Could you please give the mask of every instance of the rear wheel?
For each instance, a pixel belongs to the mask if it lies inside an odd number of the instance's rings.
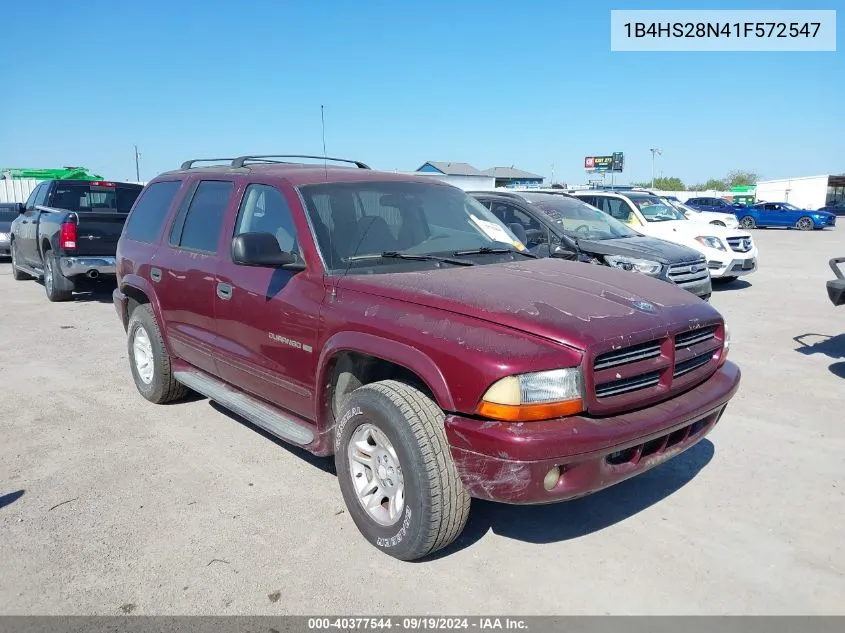
[[[753,217],[749,216],[744,216],[740,221],[740,226],[746,229],[752,229],[756,227],[756,222]]]
[[[50,249],[44,253],[44,287],[47,298],[52,302],[60,302],[72,300],[74,286],[73,282],[62,275],[60,271],[58,261]]]
[[[814,224],[811,218],[805,216],[800,218],[796,224],[797,228],[803,231],[809,231],[814,229]]]
[[[335,444],[335,462],[340,488],[350,515],[363,536],[380,551],[402,560],[416,560],[446,546],[458,536],[466,524],[470,506],[470,497],[458,474],[446,440],[443,413],[433,401],[420,391],[404,383],[386,379],[360,387],[344,398],[337,420]]]
[[[132,312],[127,329],[128,355],[132,374],[137,390],[148,400],[158,405],[184,397],[188,389],[176,380],[173,376],[170,357],[166,349],[152,309],[148,304],[140,304]]]
[[[13,279],[20,281],[20,280],[24,280],[31,279],[31,276],[21,271],[17,267],[17,245],[15,241],[12,241],[11,246],[11,261],[12,273]]]

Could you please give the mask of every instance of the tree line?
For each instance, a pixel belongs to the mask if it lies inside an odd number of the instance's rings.
[[[636,182],[632,185],[666,191],[703,191],[708,190],[727,191],[734,187],[755,185],[758,179],[758,174],[745,170],[733,170],[721,179],[712,178],[703,183],[687,185],[678,177],[657,177],[652,181]]]

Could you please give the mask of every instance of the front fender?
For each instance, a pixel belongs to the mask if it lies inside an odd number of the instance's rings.
[[[397,341],[367,333],[352,331],[344,331],[333,335],[323,347],[318,364],[317,371],[319,389],[317,402],[325,402],[331,360],[341,351],[351,351],[377,357],[404,367],[413,372],[423,380],[434,396],[438,406],[445,411],[455,411],[454,399],[441,371],[431,358],[418,349]]]

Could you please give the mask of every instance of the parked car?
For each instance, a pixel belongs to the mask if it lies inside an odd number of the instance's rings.
[[[756,271],[758,252],[751,235],[745,231],[723,227],[687,219],[682,213],[653,193],[636,191],[620,192],[584,190],[572,194],[632,227],[636,231],[655,237],[694,248],[706,258],[711,278],[729,281]]]
[[[497,190],[493,192],[470,192],[473,196],[488,208],[522,240],[534,254],[604,265],[649,275],[678,285],[705,300],[709,299],[712,289],[706,261],[697,250],[641,234],[597,209],[572,196],[524,191],[501,193]]]
[[[696,197],[687,199],[685,203],[688,206],[705,213],[717,213],[735,215],[737,209],[744,208],[744,205],[731,202],[719,197]]]
[[[197,167],[193,160],[152,180],[134,205],[119,242],[115,307],[126,330],[130,371],[139,393],[155,404],[175,400],[192,388],[276,436],[319,455],[334,455],[339,485],[350,516],[370,544],[399,559],[416,559],[447,545],[464,529],[472,497],[511,503],[547,503],[583,496],[638,474],[691,447],[715,426],[738,387],[741,371],[727,359],[730,339],[721,313],[691,294],[660,280],[615,269],[536,257],[490,211],[460,189],[423,177],[373,171],[358,161],[353,166],[292,164],[315,157],[238,157],[222,166]]]
[[[114,278],[116,246],[129,210],[142,189],[140,185],[105,181],[63,180],[43,180],[33,191],[12,224],[10,235],[13,278],[19,281],[32,277],[43,278],[46,295],[50,301],[68,301],[74,290],[103,277]]]
[[[738,228],[739,224],[737,217],[732,213],[725,213],[714,211],[709,211],[705,212],[687,205],[681,202],[675,197],[666,197],[665,199],[671,205],[681,212],[689,220],[707,223],[732,229]]]
[[[823,211],[811,211],[797,207],[787,202],[761,202],[738,212],[740,224],[743,228],[748,229],[759,227],[777,227],[796,228],[807,231],[835,226],[836,218],[834,214]]]
[[[845,216],[845,201],[841,201],[824,206],[817,210],[821,212],[831,213],[838,217]]]
[[[845,305],[845,276],[839,266],[845,262],[845,257],[830,259],[829,264],[835,275],[836,279],[827,282],[827,290],[829,298],[835,306]]]
[[[18,216],[21,205],[17,203],[0,203],[0,257],[8,257],[11,252],[10,234],[12,221]]]

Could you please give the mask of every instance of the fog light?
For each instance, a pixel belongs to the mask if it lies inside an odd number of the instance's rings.
[[[544,478],[544,487],[547,491],[551,491],[557,484],[560,478],[561,472],[559,467],[556,466],[548,472]]]

